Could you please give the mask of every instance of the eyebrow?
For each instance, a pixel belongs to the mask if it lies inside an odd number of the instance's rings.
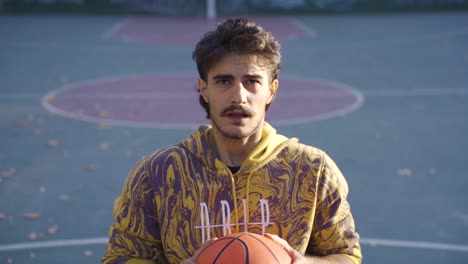
[[[220,74],[213,76],[213,79],[216,80],[233,80],[234,78],[234,76],[230,74]],[[261,79],[264,77],[258,74],[246,74],[242,76],[243,78],[252,79]]]
[[[213,76],[212,80],[213,79],[216,80],[233,80],[234,78],[234,76],[229,74],[220,74]]]
[[[258,74],[247,74],[242,77],[244,77],[250,79],[261,79],[264,77]]]

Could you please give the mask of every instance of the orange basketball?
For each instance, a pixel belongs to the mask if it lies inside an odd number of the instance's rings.
[[[196,264],[248,264],[246,263],[255,264],[259,263],[264,264],[289,264],[293,261],[286,251],[279,245],[271,239],[261,235],[253,233],[234,233],[229,235],[219,238],[200,252],[196,260]]]

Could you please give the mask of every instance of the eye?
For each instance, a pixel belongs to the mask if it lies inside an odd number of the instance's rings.
[[[220,79],[216,81],[217,84],[224,85],[228,85],[229,84],[229,80],[225,79]]]
[[[261,83],[256,79],[248,79],[247,82],[249,84],[256,84],[259,83],[257,84]]]

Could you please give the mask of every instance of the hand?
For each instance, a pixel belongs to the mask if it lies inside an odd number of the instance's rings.
[[[265,236],[271,239],[281,246],[285,249],[292,259],[292,264],[303,264],[307,263],[307,259],[299,252],[292,248],[287,241],[283,239],[276,235],[267,233],[266,232]]]
[[[204,249],[214,242],[218,238],[214,238],[212,239],[207,241],[192,255],[193,256],[188,259],[183,260],[180,264],[196,264],[196,259],[198,256],[203,250]]]

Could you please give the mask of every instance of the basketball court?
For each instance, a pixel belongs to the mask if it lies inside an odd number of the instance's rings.
[[[196,68],[191,58],[194,45],[203,33],[213,28],[219,19],[154,17],[34,15],[15,16],[0,16],[0,263],[98,263],[104,252],[108,229],[112,221],[112,202],[120,193],[127,174],[140,157],[156,149],[182,140],[198,126],[207,123],[196,93]],[[466,157],[468,126],[468,12],[407,14],[326,16],[271,16],[253,17],[257,22],[273,32],[282,45],[283,61],[280,76],[280,91],[266,117],[280,133],[325,150],[338,164],[351,187],[349,197],[363,249],[364,263],[442,263],[459,264],[468,262],[468,161]]]

